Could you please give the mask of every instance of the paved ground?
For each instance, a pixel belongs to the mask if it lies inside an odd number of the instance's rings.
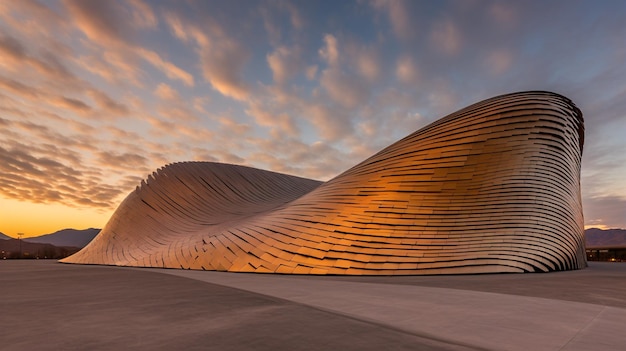
[[[0,261],[0,350],[109,350],[132,349],[160,350],[171,349],[200,350],[482,350],[626,350],[626,264],[608,263],[591,263],[590,268],[580,271],[540,274],[412,277],[318,277],[242,274],[173,270],[67,265],[49,261]]]

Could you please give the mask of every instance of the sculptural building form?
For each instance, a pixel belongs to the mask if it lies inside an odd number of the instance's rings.
[[[264,272],[294,274],[385,275],[533,272],[579,269],[586,266],[580,186],[580,170],[584,130],[582,114],[568,98],[550,92],[524,92],[500,96],[477,103],[445,117],[407,136],[327,182],[321,182],[242,166],[205,162],[186,162],[167,165],[155,172],[122,202],[100,234],[81,251],[62,262],[73,263],[246,272]]]

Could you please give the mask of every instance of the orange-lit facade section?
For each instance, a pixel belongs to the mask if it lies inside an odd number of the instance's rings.
[[[74,263],[247,272],[297,274],[386,275],[540,272],[586,268],[580,188],[580,170],[584,131],[583,118],[579,109],[565,97],[550,92],[525,92],[500,96],[480,102],[443,118],[395,143],[326,183],[240,166],[203,162],[176,163],[158,170],[124,200],[100,234],[84,250],[62,261]]]

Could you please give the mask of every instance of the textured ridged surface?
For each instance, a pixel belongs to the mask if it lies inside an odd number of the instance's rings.
[[[447,274],[502,272],[528,272],[578,269],[586,266],[580,193],[580,165],[584,131],[582,114],[567,98],[549,92],[526,92],[500,96],[473,105],[439,120],[399,141],[326,183],[240,166],[211,163],[181,163],[169,165],[159,170],[125,199],[100,234],[84,249],[62,262],[194,269],[305,274]]]

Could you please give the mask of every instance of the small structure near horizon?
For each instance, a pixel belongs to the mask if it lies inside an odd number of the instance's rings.
[[[621,246],[592,247],[586,247],[587,259],[589,261],[594,261],[617,262],[626,262],[626,244]]]

